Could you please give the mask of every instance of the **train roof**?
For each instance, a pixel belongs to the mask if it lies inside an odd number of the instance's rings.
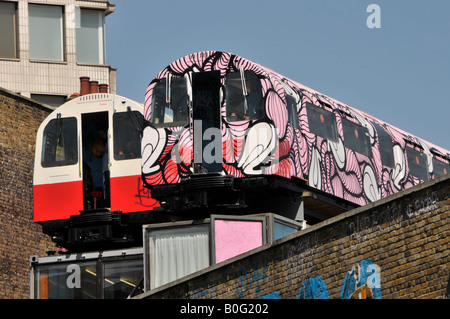
[[[195,71],[196,67],[200,69],[206,68],[211,59],[220,59],[216,65],[219,65],[221,71],[229,70],[231,58],[236,66],[244,66],[244,68],[268,75],[270,77],[274,77],[298,89],[307,91],[315,96],[320,102],[325,103],[333,108],[341,111],[350,110],[362,116],[371,122],[387,127],[394,133],[400,134],[406,143],[412,144],[420,148],[424,148],[428,147],[434,154],[442,156],[450,160],[450,151],[405,131],[373,116],[361,110],[337,100],[322,93],[306,86],[296,81],[286,77],[271,69],[265,66],[229,52],[219,51],[203,51],[187,55],[171,63],[158,74],[154,79],[159,79],[165,77],[168,71],[174,74],[182,74],[189,70]],[[148,90],[152,84],[151,82],[148,89],[147,87],[146,98],[147,103],[147,98]]]

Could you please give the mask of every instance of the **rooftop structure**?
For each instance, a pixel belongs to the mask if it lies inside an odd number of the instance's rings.
[[[115,5],[105,0],[87,0],[83,1],[71,0],[8,0],[0,2],[0,27],[2,31],[0,37],[0,87],[39,101],[53,107],[63,104],[70,95],[80,91],[80,76],[87,76],[100,83],[108,85],[110,93],[116,93],[116,69],[106,63],[105,42],[105,17],[114,12]]]

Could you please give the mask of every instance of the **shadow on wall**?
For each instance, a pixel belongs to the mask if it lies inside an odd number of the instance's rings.
[[[381,299],[380,272],[380,267],[372,262],[371,259],[367,259],[355,266],[347,273],[342,286],[340,297],[342,299]],[[306,280],[300,289],[296,299],[329,299],[327,288],[323,279],[320,275]],[[282,299],[278,292],[273,292],[262,297],[261,299]],[[449,286],[447,286],[447,296],[449,292]]]

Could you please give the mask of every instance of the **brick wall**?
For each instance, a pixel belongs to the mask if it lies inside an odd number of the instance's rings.
[[[449,279],[450,269],[449,246],[450,174],[402,192],[367,206],[353,210],[262,247],[141,295],[137,298],[260,298],[266,296],[294,299],[300,296],[339,299],[344,289],[344,296],[356,298],[408,299],[449,298]]]
[[[0,299],[10,299],[29,298],[30,285],[29,272],[29,256],[34,255],[44,256],[47,250],[56,250],[49,237],[43,234],[40,226],[33,223],[33,171],[36,133],[40,124],[49,114],[50,110],[30,100],[0,89]]]

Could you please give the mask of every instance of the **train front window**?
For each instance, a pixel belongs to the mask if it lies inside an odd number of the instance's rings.
[[[229,73],[226,76],[226,80],[225,84],[226,88],[226,115],[228,121],[255,120],[264,117],[264,107],[262,93],[262,89],[260,81],[254,72],[247,70],[241,72],[241,71]]]
[[[114,152],[114,160],[123,160],[137,158],[141,158],[140,140],[141,142],[141,130],[143,123],[143,117],[141,113],[136,111],[130,111],[126,112],[118,112],[113,115]]]
[[[64,118],[59,117],[50,121],[44,129],[42,151],[41,163],[43,167],[50,167],[70,165],[76,164],[78,160],[77,131],[77,122],[76,117]]]
[[[189,109],[188,111],[188,99],[186,81],[185,77],[171,77],[170,80],[169,87],[166,86],[167,78],[160,79],[153,89],[152,99],[151,122],[156,125],[162,124],[179,125],[186,125],[188,122]]]

